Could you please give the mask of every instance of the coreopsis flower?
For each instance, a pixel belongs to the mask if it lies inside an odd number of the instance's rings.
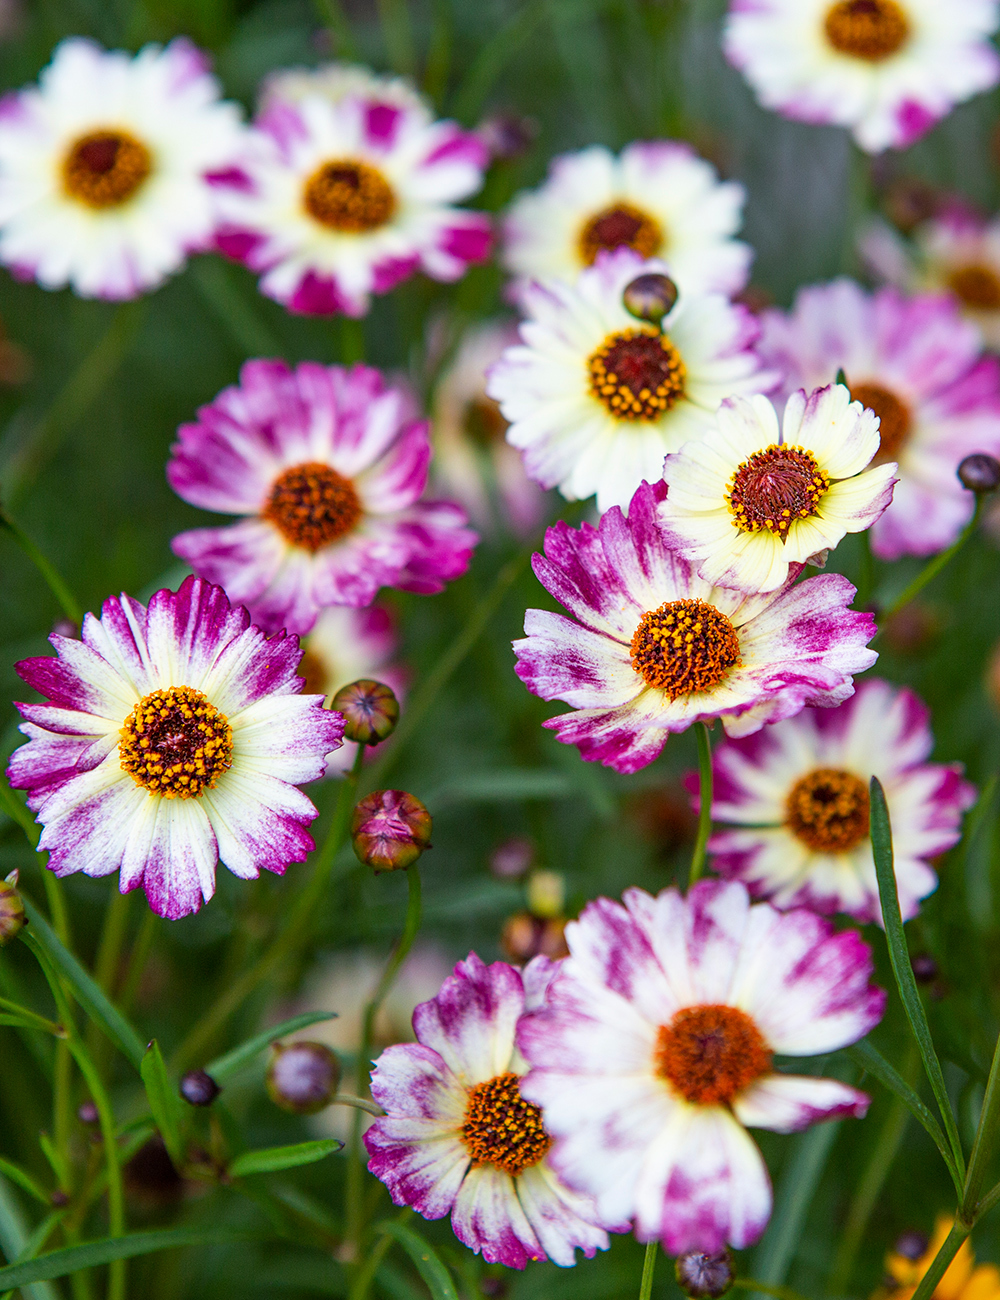
[[[79,872],[98,878],[118,872],[121,893],[142,886],[155,913],[173,920],[195,911],[214,894],[217,860],[242,879],[255,879],[262,868],[281,875],[289,863],[303,861],[315,844],[306,829],[318,811],[296,786],[322,776],[327,754],[341,743],[343,717],[322,707],[322,696],[300,694],[298,640],[283,634],[269,639],[219,588],[189,576],[176,593],[161,589],[146,607],[126,595],[105,601],[100,618],[87,614],[78,640],[52,634],[57,656],[26,659],[16,666],[21,678],[46,698],[43,703],[19,704],[28,743],[15,750],[7,772],[12,786],[29,790],[28,805],[43,828],[38,847],[49,852],[48,865],[59,877]]]
[[[742,72],[763,105],[795,120],[850,127],[858,144],[869,153],[909,146],[957,104],[996,84],[1000,77],[1000,59],[989,39],[997,25],[997,0],[836,0],[731,0],[722,46],[730,62]]]
[[[515,325],[488,321],[465,330],[454,356],[436,384],[431,409],[432,435],[435,453],[432,477],[441,490],[461,503],[477,526],[494,531],[505,524],[518,535],[527,536],[539,527],[547,511],[544,491],[527,476],[520,453],[504,440],[508,425],[495,401],[486,394],[486,372],[518,338]]]
[[[801,388],[789,397],[780,429],[774,408],[766,396],[727,399],[716,414],[714,429],[665,458],[664,475],[669,491],[659,510],[674,549],[697,566],[699,575],[708,582],[752,592],[774,591],[787,581],[790,565],[807,562],[810,556],[835,547],[847,533],[866,530],[891,502],[896,464],[867,468],[879,448],[878,419],[839,384],[815,390],[808,398]]]
[[[532,280],[575,280],[581,270],[593,264],[599,251],[629,248],[644,258],[664,258],[682,291],[737,293],[746,283],[753,250],[732,238],[740,228],[745,188],[734,181],[720,182],[714,168],[681,141],[660,140],[632,143],[617,156],[599,145],[554,158],[544,184],[515,198],[503,223],[503,263],[515,278],[514,293],[519,299]]]
[[[523,451],[527,474],[546,488],[557,486],[567,499],[584,499],[596,493],[598,510],[625,507],[641,481],[659,479],[664,455],[705,432],[724,397],[766,391],[775,378],[762,372],[752,347],[759,330],[751,314],[719,294],[681,293],[659,332],[655,325],[638,321],[623,305],[623,290],[641,274],[669,270],[663,261],[645,261],[629,248],[602,254],[571,283],[554,280],[525,289],[523,304],[529,319],[520,326],[521,344],[507,349],[490,373],[486,389],[510,424],[506,440]]]
[[[748,1247],[761,1235],[771,1212],[771,1188],[765,1164],[746,1127],[792,1132],[833,1116],[864,1116],[869,1098],[837,1080],[775,1071],[772,1055],[811,1056],[836,1050],[865,1036],[881,1018],[886,994],[869,983],[873,960],[856,931],[833,932],[829,922],[805,910],[781,913],[765,902],[751,905],[746,889],[739,883],[701,881],[684,897],[671,888],[654,897],[639,888],[626,891],[623,905],[604,898],[591,902],[565,932],[571,955],[560,963],[542,1005],[521,1019],[516,1042],[532,1067],[522,1087],[524,1097],[541,1107],[554,1143],[550,1161],[568,1184],[594,1197],[603,1223],[633,1222],[639,1240],[660,1240],[670,1254]]]
[[[378,371],[361,365],[350,368],[304,363],[292,370],[284,362],[256,360],[243,365],[239,386],[227,388],[198,413],[198,423],[181,426],[166,473],[173,489],[184,499],[204,509],[244,516],[238,524],[193,530],[174,537],[172,548],[202,576],[223,585],[233,600],[247,604],[256,622],[267,631],[310,632],[321,610],[333,605],[368,606],[383,585],[432,594],[465,571],[477,536],[466,528],[464,511],[451,502],[419,500],[425,488],[431,451],[426,422],[413,418],[411,399],[402,389],[388,386]]]
[[[854,696],[835,709],[807,709],[750,737],[726,740],[714,752],[713,822],[722,824],[709,841],[714,867],[723,877],[740,879],[755,897],[769,898],[778,908],[805,906],[822,913],[846,912],[862,923],[882,920],[869,831],[869,781],[877,775],[885,792],[893,835],[894,867],[902,916],[909,920],[938,882],[930,861],[959,841],[962,813],[975,801],[975,789],[962,777],[962,765],[927,763],[934,744],[927,708],[912,691],[875,678],[860,683]]]
[[[296,313],[365,315],[372,293],[382,294],[419,270],[440,281],[454,281],[489,252],[490,228],[487,216],[453,206],[480,189],[487,158],[480,140],[451,122],[432,122],[423,107],[376,102],[352,94],[335,102],[319,93],[293,103],[275,99],[257,119],[241,162],[242,175],[220,192],[222,223],[218,236],[219,248],[261,274],[259,290]]]
[[[418,1043],[389,1046],[377,1060],[372,1077],[372,1095],[387,1113],[365,1132],[369,1170],[387,1186],[396,1205],[410,1205],[428,1220],[449,1215],[457,1238],[487,1261],[521,1269],[528,1261],[547,1259],[564,1266],[573,1265],[577,1246],[589,1257],[609,1245],[605,1231],[595,1225],[592,1202],[563,1186],[547,1158],[551,1141],[538,1108],[521,1097],[520,1078],[527,1067],[515,1044],[515,1027],[524,1011],[540,1003],[555,966],[538,957],[521,972],[502,961],[487,966],[473,953],[446,979],[436,997],[416,1007],[412,1022]]]
[[[577,745],[583,758],[629,773],[647,765],[659,755],[669,734],[718,717],[729,735],[746,735],[799,712],[805,705],[836,706],[853,692],[852,674],[868,669],[878,656],[865,647],[876,631],[872,615],[848,609],[856,590],[842,575],[821,574],[795,584],[801,566],[793,566],[783,587],[771,593],[747,594],[703,581],[689,562],[672,551],[656,516],[667,487],[643,483],[635,494],[627,517],[615,506],[602,517],[598,529],[585,523],[578,531],[561,522],[546,531],[545,554],[534,556],[534,572],[542,584],[574,617],[529,608],[525,621],[526,638],[514,643],[518,675],[536,695],[569,703],[573,711],[545,721],[563,743]]]
[[[391,110],[411,112],[432,121],[431,105],[408,78],[375,73],[366,66],[339,61],[331,61],[312,68],[301,66],[278,70],[267,75],[262,84],[259,97],[259,110],[264,111],[279,103],[298,104],[307,98],[318,97],[336,105],[348,98],[358,99]]]
[[[241,149],[242,131],[237,106],[219,101],[219,83],[208,73],[206,57],[182,37],[163,48],[150,44],[133,57],[122,51],[106,52],[88,39],[72,38],[62,42],[35,86],[0,100],[0,259],[18,278],[33,279],[49,290],[69,284],[80,296],[127,300],[151,289],[182,267],[188,253],[211,246],[217,213],[211,176],[232,166]]]
[[[1000,361],[983,355],[978,330],[962,320],[954,304],[939,296],[906,297],[888,286],[870,295],[853,282],[842,278],[829,284],[801,289],[789,314],[771,309],[762,314],[761,356],[786,373],[782,393],[829,383],[842,368],[853,397],[878,415],[881,446],[875,462],[896,461],[898,478],[890,504],[872,526],[872,549],[884,559],[937,552],[952,543],[971,516],[975,500],[956,477],[959,462],[971,452],[1000,453]]]
[[[885,1256],[886,1280],[873,1294],[873,1300],[909,1300],[947,1238],[954,1224],[952,1216],[944,1214],[938,1216],[931,1241],[917,1233],[906,1233]],[[970,1242],[966,1238],[932,1293],[936,1300],[1000,1300],[1000,1270],[993,1264],[981,1264],[977,1266]]]

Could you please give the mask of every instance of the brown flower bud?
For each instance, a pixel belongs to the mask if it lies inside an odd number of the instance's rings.
[[[957,470],[957,476],[964,487],[978,495],[992,493],[1000,484],[1000,461],[991,455],[979,452],[968,455],[960,463]]]
[[[403,870],[412,865],[429,845],[432,821],[426,807],[417,799],[403,790],[375,791],[360,801],[354,809],[351,828],[354,850],[359,860],[377,871]]]
[[[16,936],[26,923],[23,901],[17,891],[18,872],[15,870],[10,873],[4,881],[0,881],[0,947]]]
[[[732,1256],[727,1248],[718,1252],[708,1253],[695,1250],[688,1251],[677,1257],[675,1267],[677,1281],[681,1290],[694,1300],[716,1300],[731,1289],[735,1276],[735,1269]]]
[[[663,319],[673,309],[678,297],[678,289],[673,280],[661,273],[650,272],[640,275],[627,284],[623,292],[622,301],[627,311],[636,318],[650,322],[659,326]]]
[[[191,1105],[200,1107],[210,1105],[221,1092],[221,1088],[212,1077],[205,1070],[195,1069],[184,1074],[179,1083],[179,1090],[181,1097]]]
[[[266,1077],[266,1087],[271,1100],[282,1109],[298,1114],[314,1114],[329,1105],[336,1091],[340,1077],[340,1064],[336,1055],[325,1045],[314,1041],[298,1041],[287,1045],[277,1043],[273,1045],[271,1058]]]
[[[360,679],[341,688],[332,699],[331,708],[342,713],[345,718],[345,739],[372,746],[376,745],[390,736],[397,724],[399,716],[399,704],[391,688],[384,684],[370,679]]]
[[[501,932],[500,945],[505,956],[512,962],[519,964],[527,962],[536,956],[542,955],[554,960],[567,956],[569,951],[565,941],[565,922],[562,918],[542,919],[525,910],[514,914],[507,919]]]

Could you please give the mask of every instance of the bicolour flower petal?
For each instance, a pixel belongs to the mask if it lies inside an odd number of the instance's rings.
[[[779,1074],[772,1074],[763,1077],[733,1101],[733,1112],[741,1124],[786,1133],[799,1131],[818,1121],[847,1116],[863,1119],[870,1104],[870,1098],[856,1089],[836,1080]]]

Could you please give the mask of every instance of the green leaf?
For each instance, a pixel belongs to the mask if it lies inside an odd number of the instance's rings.
[[[155,1039],[149,1044],[140,1066],[140,1071],[152,1114],[174,1166],[179,1170],[185,1164],[185,1150],[181,1135],[182,1115],[178,1096],[171,1084],[159,1045]]]
[[[47,1207],[51,1207],[51,1200],[49,1195],[33,1176],[5,1157],[0,1156],[0,1172],[25,1191]]]
[[[0,1287],[11,1289],[35,1282],[58,1278],[114,1261],[153,1253],[167,1249],[194,1246],[233,1243],[252,1239],[255,1234],[226,1229],[173,1229],[141,1232],[103,1239],[49,1252],[34,1259],[0,1268]]]
[[[286,1169],[318,1161],[340,1149],[344,1144],[336,1139],[321,1139],[308,1142],[247,1152],[235,1158],[229,1167],[230,1176],[238,1177]]]
[[[880,901],[890,959],[898,990],[921,1056],[922,1062],[940,1111],[955,1167],[964,1181],[965,1162],[957,1127],[940,1066],[913,973],[901,915],[894,872],[891,830],[888,810],[882,786],[876,777],[872,777],[870,785],[870,832],[879,890]]]
[[[376,1225],[376,1232],[392,1237],[409,1255],[421,1277],[428,1287],[434,1300],[458,1300],[457,1292],[448,1271],[430,1245],[415,1231],[405,1224],[394,1220],[385,1220]]]
[[[277,1039],[317,1023],[327,1021],[338,1016],[336,1012],[306,1012],[298,1015],[253,1037],[224,1055],[217,1058],[204,1067],[206,1071],[218,1084],[231,1078],[250,1062],[261,1051]]]
[[[42,914],[26,897],[24,903],[32,934],[52,965],[68,983],[76,1000],[91,1020],[95,1021],[107,1036],[132,1063],[139,1070],[146,1049],[138,1034],[72,954],[62,944]]]

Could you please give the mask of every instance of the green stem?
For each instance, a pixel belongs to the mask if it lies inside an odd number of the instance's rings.
[[[734,1278],[732,1284],[733,1288],[760,1292],[768,1296],[774,1297],[778,1300],[805,1300],[802,1295],[790,1287],[769,1285],[752,1278]]]
[[[930,1300],[934,1293],[938,1284],[971,1230],[971,1225],[966,1225],[957,1218],[948,1236],[911,1296],[911,1300]]]
[[[416,57],[412,27],[407,0],[379,0],[377,4],[384,43],[389,63],[395,72],[410,76],[414,74],[416,66]]]
[[[856,598],[855,602],[858,609],[866,609],[870,608],[875,589],[875,563],[871,545],[871,539],[870,530],[865,530],[861,534],[859,539],[861,550]]]
[[[376,1103],[362,1097],[339,1093],[333,1096],[329,1104],[337,1105],[337,1104],[350,1106],[376,1117],[382,1117],[387,1113]]]
[[[650,1300],[656,1262],[659,1248],[659,1243],[656,1239],[647,1243],[644,1259],[640,1289],[639,1300]]]
[[[902,592],[881,614],[880,632],[886,621],[897,614],[916,597],[962,548],[977,528],[985,497],[978,494],[972,518],[952,545],[931,559]]]
[[[0,996],[0,1012],[9,1012],[18,1016],[24,1022],[26,1027],[34,1028],[57,1036],[62,1038],[62,1028],[54,1022],[40,1015],[16,1002]]]
[[[710,735],[707,725],[702,722],[696,722],[694,728],[698,747],[699,767],[699,813],[696,838],[691,861],[689,876],[689,889],[701,876],[705,867],[708,840],[711,832],[713,793],[713,778]]]
[[[116,889],[112,894],[106,909],[103,928],[95,962],[94,975],[99,985],[109,996],[113,996],[126,931],[131,896],[120,892]]]
[[[146,909],[138,933],[131,950],[119,1000],[120,1009],[125,1016],[130,1017],[133,1005],[157,931],[158,917],[151,909]]]
[[[0,527],[4,528],[40,573],[59,605],[67,619],[79,627],[83,617],[83,611],[65,582],[54,566],[40,549],[4,511],[0,509]]]
[[[336,56],[350,62],[358,62],[360,57],[349,21],[339,0],[314,0],[314,5],[321,19],[327,27],[332,37]]]
[[[341,364],[348,366],[363,362],[366,355],[366,345],[363,321],[359,319],[343,315],[339,319],[339,351]]]
[[[960,1218],[971,1224],[977,1216],[979,1203],[988,1167],[996,1148],[997,1131],[1000,1126],[1000,1038],[998,1038],[994,1053],[980,1117],[971,1152],[959,1214]]]
[[[349,1293],[348,1300],[365,1300],[378,1269],[394,1240],[386,1233],[375,1244],[369,1252],[363,1266],[358,1273]]]

